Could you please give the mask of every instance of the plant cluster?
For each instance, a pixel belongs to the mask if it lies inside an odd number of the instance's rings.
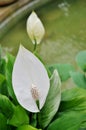
[[[44,28],[40,20],[37,15],[33,12],[28,19],[27,24],[27,31],[34,45],[34,50],[35,54],[26,49],[21,45],[20,46],[18,53],[16,57],[8,53],[5,57],[2,57],[2,49],[0,49],[0,130],[84,130],[86,127],[86,52],[85,50],[78,53],[76,57],[76,61],[77,65],[80,69],[76,70],[74,66],[70,64],[60,64],[44,65],[36,55],[35,57],[37,44],[39,44],[41,41],[45,32]],[[70,88],[70,83],[69,85],[69,89],[64,89],[66,90],[62,91],[62,85],[63,83],[68,81],[70,77],[75,85]]]

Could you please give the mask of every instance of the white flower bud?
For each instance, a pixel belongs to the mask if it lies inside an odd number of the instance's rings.
[[[34,45],[36,41],[37,45],[38,44],[40,43],[45,33],[45,30],[41,21],[38,17],[35,12],[32,12],[28,19],[27,20],[27,32],[30,38]]]

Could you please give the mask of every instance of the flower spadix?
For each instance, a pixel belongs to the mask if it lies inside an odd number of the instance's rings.
[[[33,11],[27,20],[27,32],[30,38],[34,45],[36,41],[37,45],[38,44],[40,43],[44,35],[45,31],[45,30],[41,21],[38,17],[36,13]]]
[[[27,110],[31,112],[39,112],[40,110],[43,106],[46,100],[46,99],[49,89],[50,84],[49,79],[47,72],[45,68],[38,58],[33,54],[22,46],[20,46],[19,51],[16,58],[13,69],[12,78],[12,80],[14,92],[19,103],[19,104]],[[37,103],[38,101],[38,105]]]

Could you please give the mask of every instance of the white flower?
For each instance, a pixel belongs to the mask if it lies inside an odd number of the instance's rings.
[[[50,83],[48,75],[46,70],[42,63],[40,62],[38,58],[29,51],[22,46],[20,46],[18,54],[14,64],[12,76],[13,89],[17,99],[20,105],[26,109],[27,110],[31,112],[39,112],[40,110],[43,106],[45,102],[49,89]],[[39,108],[36,102],[38,101],[39,103]]]
[[[35,12],[32,12],[27,21],[27,32],[31,40],[32,40],[33,44],[35,44],[35,41],[38,45],[40,43],[45,33],[45,30],[41,21],[38,17]]]

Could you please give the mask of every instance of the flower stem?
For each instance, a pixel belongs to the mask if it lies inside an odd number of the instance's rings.
[[[39,100],[36,100],[36,103],[39,110]]]
[[[37,47],[37,43],[35,38],[34,40],[35,42],[33,52],[35,52]]]

